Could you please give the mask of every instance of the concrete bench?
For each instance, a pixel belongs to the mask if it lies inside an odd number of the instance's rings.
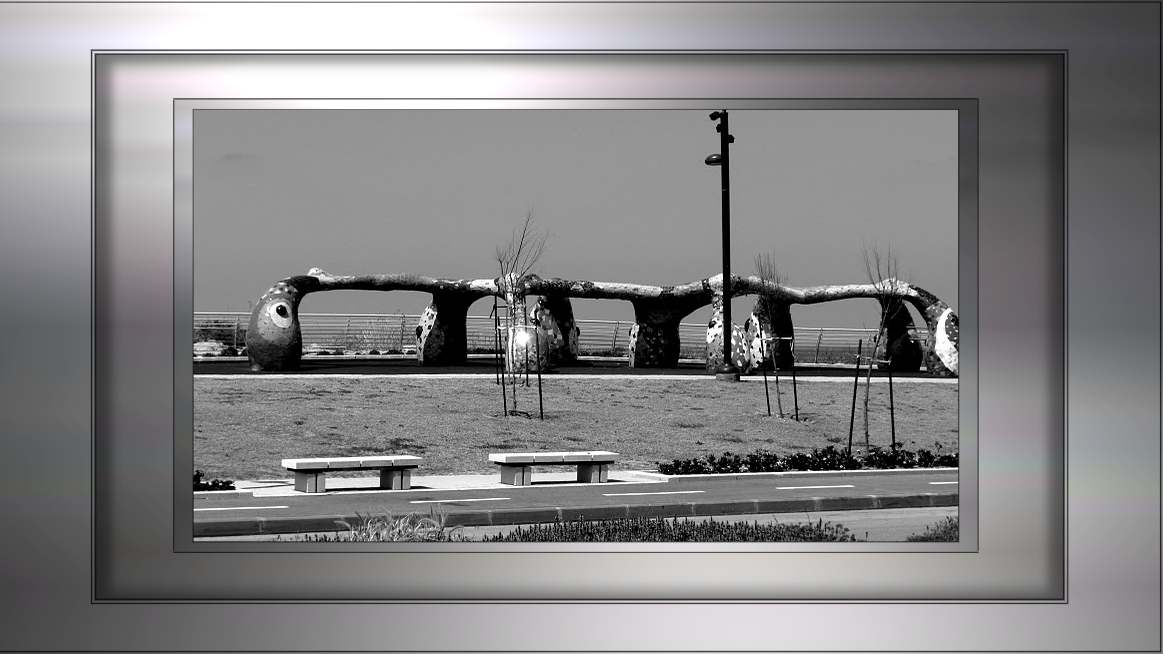
[[[520,486],[527,486],[531,484],[532,466],[565,465],[577,466],[577,481],[583,483],[607,483],[609,466],[616,461],[618,453],[605,451],[581,451],[577,452],[496,453],[489,454],[489,461],[501,467],[501,483]]]
[[[332,471],[379,470],[380,489],[405,490],[410,488],[411,469],[417,468],[422,458],[409,455],[393,455],[389,456],[306,458],[298,459],[283,459],[281,463],[283,467],[294,473],[294,482],[295,490],[308,493],[320,493],[325,491],[325,474]]]

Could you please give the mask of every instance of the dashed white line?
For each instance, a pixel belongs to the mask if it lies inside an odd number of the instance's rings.
[[[285,505],[279,505],[277,506],[260,506],[238,507],[220,507],[198,508],[193,509],[195,512],[200,511],[222,511],[245,510],[281,509],[290,508]]]
[[[512,499],[507,497],[494,497],[490,498],[466,498],[454,499],[432,500],[417,500],[409,502],[412,504],[437,503],[464,502],[502,501]]]
[[[811,486],[784,486],[776,487],[777,490],[809,489],[821,489],[844,488],[853,488],[855,485],[813,485]]]
[[[706,492],[702,490],[687,490],[685,491],[648,492],[607,493],[604,493],[603,496],[611,497],[614,496],[634,496],[657,495],[691,494]]]
[[[956,481],[937,481],[933,482],[929,482],[930,485],[940,485],[953,484],[957,484],[960,482]]]

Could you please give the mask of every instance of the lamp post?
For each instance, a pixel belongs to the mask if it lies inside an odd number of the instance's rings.
[[[722,312],[723,320],[723,364],[716,372],[716,378],[725,381],[739,381],[739,371],[732,362],[732,349],[731,336],[732,322],[731,318],[730,267],[730,205],[729,182],[729,145],[734,142],[734,137],[729,133],[728,120],[728,113],[725,109],[710,113],[709,118],[717,123],[715,128],[720,136],[720,152],[707,156],[704,163],[709,166],[717,166],[721,167],[723,292]]]

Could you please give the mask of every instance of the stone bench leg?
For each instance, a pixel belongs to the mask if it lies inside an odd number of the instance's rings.
[[[325,472],[312,470],[302,471],[296,470],[294,473],[294,486],[296,491],[307,493],[320,493],[325,492]]]
[[[580,483],[605,483],[608,479],[608,474],[609,464],[579,464],[577,467],[577,481]]]
[[[523,486],[527,486],[531,485],[532,466],[525,466],[513,465],[515,466],[501,465],[501,483],[510,485]]]
[[[380,469],[380,481],[379,485],[380,489],[402,490],[406,490],[410,489],[410,485],[411,469]]]

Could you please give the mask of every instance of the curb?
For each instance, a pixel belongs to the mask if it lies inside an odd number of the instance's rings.
[[[779,513],[793,513],[958,506],[959,494],[955,493],[926,493],[907,495],[839,497],[772,500],[750,500],[704,503],[696,502],[662,505],[634,505],[628,504],[593,507],[562,507],[448,512],[444,514],[446,526],[489,526],[546,523],[583,519],[594,520],[647,517],[658,518]],[[281,518],[261,518],[194,521],[193,537],[214,537],[337,531],[343,529],[335,523],[340,520],[355,521],[355,515],[321,515]]]

